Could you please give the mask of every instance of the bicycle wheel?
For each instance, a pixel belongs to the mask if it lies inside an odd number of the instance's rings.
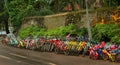
[[[98,58],[98,54],[94,53],[93,58],[93,60],[97,60]]]
[[[109,58],[107,54],[103,54],[103,60],[105,60],[105,61],[109,59],[107,58]]]
[[[115,62],[115,55],[112,55],[111,59],[110,60],[110,61]]]

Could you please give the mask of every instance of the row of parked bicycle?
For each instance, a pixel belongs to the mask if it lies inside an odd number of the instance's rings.
[[[88,55],[90,59],[96,60],[98,59],[109,60],[115,62],[120,62],[120,46],[116,44],[107,44],[103,41],[99,43],[96,43],[95,45],[95,43],[84,40],[83,42],[83,40],[77,41],[79,40],[75,40],[77,39],[73,37],[67,38],[67,40],[63,40],[59,38],[53,38],[39,37],[37,38],[27,37],[21,40],[22,39],[18,39],[11,37],[7,37],[3,42],[4,44],[15,47],[27,49],[40,51],[43,52],[55,52],[57,54],[73,55],[80,55],[84,56]]]

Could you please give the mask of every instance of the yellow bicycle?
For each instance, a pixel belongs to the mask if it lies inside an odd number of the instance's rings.
[[[109,61],[115,62],[115,60],[116,54],[114,53],[112,53],[108,51],[105,49],[103,51],[102,49],[103,55],[103,60],[111,60]]]

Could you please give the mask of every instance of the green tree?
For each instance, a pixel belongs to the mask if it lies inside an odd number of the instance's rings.
[[[103,0],[103,6],[106,7],[110,7],[113,6],[111,7],[115,6],[119,6],[119,0]]]
[[[7,10],[9,14],[9,17],[8,22],[9,20],[12,24],[13,27],[14,25],[15,30],[18,29],[21,24],[21,20],[26,17],[29,16],[38,16],[36,15],[40,16],[52,14],[54,13],[50,10],[50,6],[51,0],[5,0],[6,4],[6,8],[7,6],[6,10]]]
[[[63,12],[63,8],[69,4],[71,5],[72,9],[72,11],[75,11],[75,6],[74,6],[76,2],[78,5],[80,0],[51,0],[51,7],[54,7],[52,10],[56,9],[58,13],[59,12]]]
[[[5,5],[7,10],[9,14],[9,21],[8,19],[9,25],[11,21],[12,25],[12,27],[13,25],[16,30],[20,25],[20,22],[22,18],[24,13],[22,12],[26,11],[28,5],[26,4],[25,0],[6,0],[6,5]]]

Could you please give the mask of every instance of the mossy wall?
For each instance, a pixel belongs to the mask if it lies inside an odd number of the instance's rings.
[[[63,13],[61,14],[52,15],[46,16],[44,18],[44,25],[45,25],[47,29],[55,29],[56,27],[65,26],[65,22],[66,16],[67,13]]]
[[[49,30],[49,29],[53,29],[57,27],[64,26],[70,23],[72,23],[76,25],[78,27],[76,28],[87,27],[87,25],[86,12],[84,9],[83,11],[71,12],[64,13],[52,15],[45,16],[43,17],[39,16],[29,17],[25,18],[22,22],[21,28],[23,28],[27,27],[31,25],[36,25],[40,27],[43,27]],[[101,22],[101,17],[103,17],[105,21],[107,21],[111,19],[111,13],[113,9],[112,8],[108,9],[104,9],[106,8],[103,9],[89,10],[89,19],[91,23],[91,25],[93,25],[99,22]]]

